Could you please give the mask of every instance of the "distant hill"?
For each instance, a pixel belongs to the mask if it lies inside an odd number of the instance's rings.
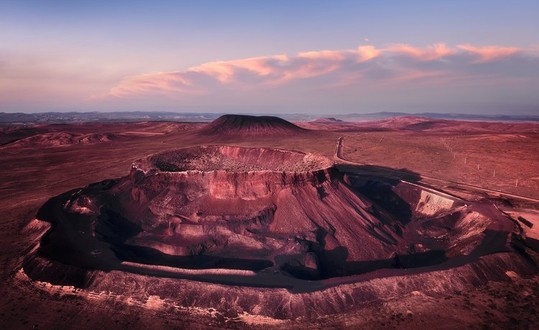
[[[305,134],[309,133],[309,130],[299,127],[281,118],[272,116],[229,115],[223,115],[199,130],[198,134],[210,136],[232,137],[255,136],[291,136]]]
[[[77,134],[66,132],[49,132],[47,133],[37,134],[29,137],[23,138],[7,144],[10,147],[23,147],[27,146],[31,147],[42,146],[67,146],[77,144],[91,144],[103,142],[109,142],[121,138],[114,134],[107,133]]]
[[[326,117],[324,118],[319,118],[311,122],[311,123],[320,124],[328,124],[339,123],[343,123],[343,120],[338,119],[333,117]]]
[[[150,111],[140,112],[135,110],[130,112],[57,112],[35,113],[8,113],[0,112],[0,123],[18,123],[22,124],[35,123],[51,124],[52,123],[67,123],[100,122],[129,122],[152,121],[198,122],[208,122],[220,116],[222,114],[212,113],[184,113],[170,112]]]
[[[420,117],[434,119],[465,120],[494,121],[539,121],[539,115],[504,115],[506,114],[496,115],[466,114],[460,113],[415,113],[393,112],[376,112],[374,113],[355,113],[339,115],[335,115],[334,117],[344,120],[351,121],[366,121],[379,120],[398,117]]]

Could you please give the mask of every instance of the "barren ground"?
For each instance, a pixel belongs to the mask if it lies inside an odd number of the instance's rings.
[[[356,162],[380,165],[395,168],[405,168],[425,175],[453,181],[535,198],[539,198],[539,134],[530,133],[518,134],[502,134],[498,133],[480,134],[458,134],[430,132],[398,132],[347,133],[345,141],[345,158]]]
[[[305,328],[305,320],[284,321],[250,316],[229,318],[214,311],[185,309],[169,301],[150,296],[140,296],[128,301],[106,293],[85,295],[72,288],[51,287],[45,284],[33,284],[25,280],[19,271],[23,258],[35,243],[38,232],[23,230],[46,200],[64,192],[106,179],[120,177],[126,174],[134,160],[162,151],[190,146],[222,143],[217,138],[195,136],[189,133],[201,124],[142,123],[138,124],[118,124],[56,125],[31,128],[2,130],[1,141],[5,142],[51,131],[78,134],[111,133],[122,137],[108,141],[55,145],[35,139],[27,143],[7,144],[0,147],[0,200],[0,315],[0,325],[5,328],[49,328],[60,325],[76,328],[159,328],[163,327],[218,328],[225,326],[236,328],[264,324],[281,328]],[[316,153],[333,158],[337,137],[345,137],[344,155],[347,160],[394,168],[404,168],[414,172],[451,181],[460,182],[532,198],[539,198],[539,134],[531,132],[521,133],[484,132],[479,133],[394,131],[333,132],[327,131],[307,136],[292,136],[284,138],[230,139],[225,144],[245,146],[265,146]],[[510,281],[496,282],[463,292],[455,292],[440,296],[417,294],[376,302],[372,306],[348,313],[321,317],[316,324],[308,324],[314,328],[341,327],[398,328],[458,328],[464,324],[470,328],[535,328],[538,323],[539,280],[537,276],[527,279],[515,277]],[[527,208],[538,209],[537,203],[525,202]]]

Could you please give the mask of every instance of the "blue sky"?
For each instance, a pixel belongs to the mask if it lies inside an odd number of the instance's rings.
[[[385,111],[423,112],[530,113],[539,112],[539,97],[536,92],[539,81],[539,24],[537,19],[539,1],[206,1],[69,1],[65,0],[17,1],[3,0],[0,4],[0,112],[81,111],[149,111],[274,112],[339,113]]]

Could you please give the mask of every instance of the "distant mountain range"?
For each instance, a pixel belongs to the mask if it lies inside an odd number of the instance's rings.
[[[103,122],[158,121],[199,122],[209,122],[224,114],[222,113],[205,113],[147,112],[57,112],[35,113],[8,113],[0,112],[0,123],[70,123],[99,121]],[[275,115],[290,121],[310,121],[322,118],[330,117],[336,120],[351,121],[358,121],[377,120],[402,116],[416,116],[437,119],[496,121],[539,121],[539,115],[489,115],[467,114],[443,113],[413,113],[391,112],[361,113],[344,114],[264,114],[249,113],[252,115]]]
[[[375,112],[377,113],[357,114],[333,115],[331,116],[343,120],[357,121],[358,120],[376,120],[404,116],[412,116],[429,118],[434,119],[470,120],[495,121],[539,121],[539,115],[489,115],[473,114],[451,113],[414,113],[392,112]]]

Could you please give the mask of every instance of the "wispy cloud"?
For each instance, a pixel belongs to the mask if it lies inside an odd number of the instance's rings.
[[[493,46],[479,47],[467,44],[457,46],[459,49],[474,55],[478,57],[477,62],[487,62],[513,56],[520,52],[519,48],[511,47]]]
[[[150,73],[125,78],[110,90],[108,95],[116,98],[153,95],[181,96],[206,95],[227,90],[250,90],[285,87],[298,82],[309,82],[305,85],[332,88],[338,86],[360,84],[384,84],[399,83],[403,81],[427,81],[446,82],[461,79],[492,77],[499,79],[512,79],[521,74],[519,70],[513,70],[514,66],[531,65],[533,73],[539,71],[539,64],[536,52],[506,46],[477,46],[466,44],[451,47],[442,43],[423,47],[416,47],[406,44],[398,44],[380,48],[370,45],[363,45],[354,49],[306,51],[292,56],[285,54],[241,59],[237,60],[209,62],[182,71]]]
[[[442,44],[436,44],[422,48],[415,47],[405,44],[399,44],[389,47],[384,50],[384,53],[389,54],[391,53],[407,55],[408,56],[420,60],[427,61],[431,61],[436,60],[456,54],[456,49],[452,49],[445,45],[446,44],[440,43]]]

